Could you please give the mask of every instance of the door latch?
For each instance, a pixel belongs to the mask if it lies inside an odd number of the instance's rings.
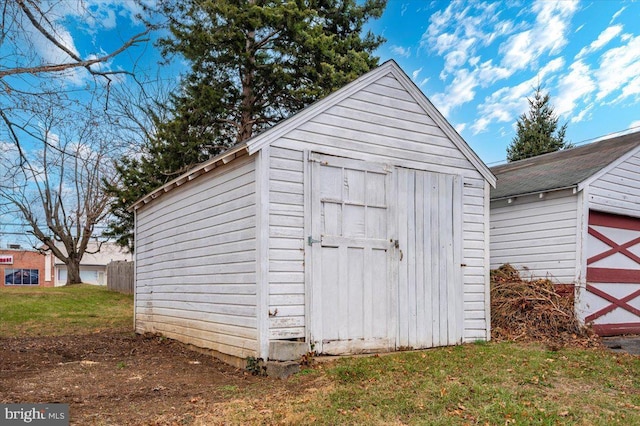
[[[316,240],[311,237],[313,236],[308,236],[308,240],[307,241],[309,246],[312,246],[314,242],[315,243],[319,243],[322,241],[320,240]]]

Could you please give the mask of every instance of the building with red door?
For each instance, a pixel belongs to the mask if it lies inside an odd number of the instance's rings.
[[[0,287],[18,287],[27,286],[54,287],[53,261],[50,253],[44,254],[38,251],[18,249],[0,249]]]
[[[591,323],[600,335],[640,333],[640,132],[623,135],[567,150],[547,154],[491,168],[497,179],[497,187],[491,190],[490,237],[491,268],[496,268],[507,262],[521,271],[523,277],[549,278],[559,283],[576,285],[576,307],[579,317],[586,323]]]

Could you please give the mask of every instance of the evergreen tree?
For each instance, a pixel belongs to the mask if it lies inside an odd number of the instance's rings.
[[[166,59],[178,54],[189,63],[190,69],[182,79],[181,90],[172,96],[168,106],[170,120],[156,120],[156,130],[141,158],[135,160],[125,159],[118,164],[119,182],[106,184],[115,200],[112,210],[114,219],[106,233],[133,249],[132,231],[133,217],[125,208],[152,189],[167,182],[195,165],[254,135],[350,82],[377,65],[379,59],[371,54],[384,40],[370,32],[364,33],[363,26],[369,19],[381,17],[387,0],[270,0],[189,0],[177,2],[166,0],[160,2],[158,12],[168,18],[170,36],[160,40],[160,46]]]
[[[540,85],[535,90],[533,99],[528,98],[529,106],[529,110],[528,114],[522,114],[517,121],[517,133],[510,144],[507,149],[507,161],[511,162],[547,153],[569,148],[573,146],[570,142],[565,141],[565,136],[567,124],[558,127],[558,119],[550,102],[549,93],[543,94]]]

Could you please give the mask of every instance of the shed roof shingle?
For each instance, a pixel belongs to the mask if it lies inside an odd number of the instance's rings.
[[[497,178],[496,188],[491,188],[491,199],[496,199],[573,187],[589,178],[622,156],[640,145],[640,132],[635,132],[570,149],[551,153],[492,167],[491,171]]]

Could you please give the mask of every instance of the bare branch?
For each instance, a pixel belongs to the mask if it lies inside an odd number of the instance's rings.
[[[57,72],[63,71],[75,68],[86,68],[92,75],[106,76],[118,74],[130,74],[130,72],[121,70],[113,71],[98,71],[91,68],[91,66],[99,63],[103,63],[116,56],[135,44],[149,40],[141,38],[148,34],[149,30],[131,37],[126,43],[116,50],[109,54],[97,58],[59,64],[44,64],[32,67],[17,67],[8,69],[0,70],[0,78],[13,75],[22,74],[35,74]]]

